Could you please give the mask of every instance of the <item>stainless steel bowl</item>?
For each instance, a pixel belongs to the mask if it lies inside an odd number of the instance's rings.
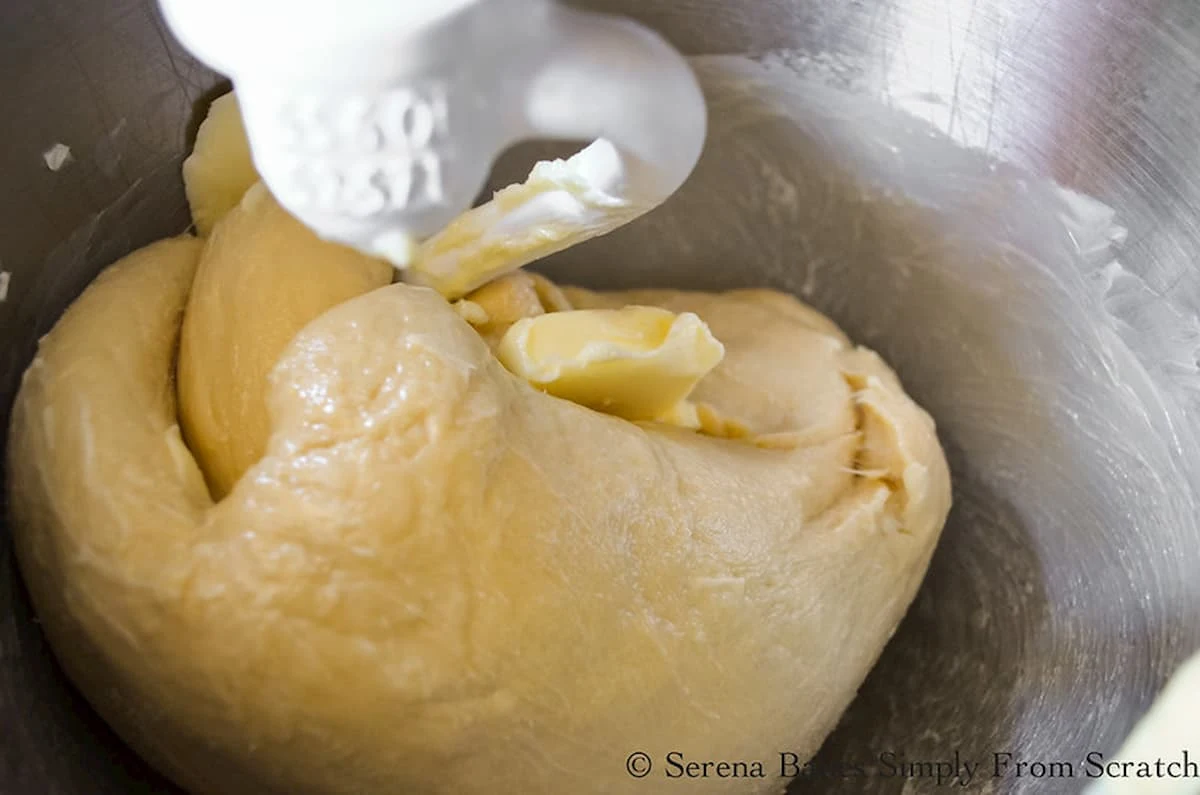
[[[938,781],[900,763],[951,760],[979,762],[970,787],[991,792],[1070,792],[1086,784],[1086,754],[1111,754],[1173,667],[1200,643],[1200,421],[1200,67],[1200,7],[1191,0],[863,0],[838,4],[803,0],[617,0],[582,4],[627,14],[658,28],[690,55],[737,56],[699,59],[713,111],[713,136],[694,178],[672,202],[645,220],[545,264],[557,277],[599,286],[661,284],[705,288],[766,284],[794,291],[833,316],[857,339],[880,350],[936,418],[955,473],[956,505],[923,591],[859,697],[796,792],[939,792]],[[0,313],[0,374],[5,416],[36,340],[99,269],[134,247],[182,229],[188,223],[177,171],[197,114],[219,81],[174,44],[150,0],[13,2],[0,5],[0,174],[0,270],[9,274]],[[63,679],[42,639],[5,542],[0,553],[0,792],[119,793],[173,791],[127,751]],[[1016,762],[1072,761],[1072,779],[1016,775]],[[521,175],[539,146],[511,151],[496,168],[496,185]],[[1100,200],[1100,206],[1059,191],[1051,181]],[[996,755],[1008,753],[1004,775],[994,779]]]

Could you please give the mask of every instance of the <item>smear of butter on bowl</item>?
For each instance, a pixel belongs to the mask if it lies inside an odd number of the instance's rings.
[[[612,310],[571,310],[524,318],[511,325],[500,342],[495,354],[505,367],[534,386],[556,396],[630,420],[653,420],[669,415],[688,397],[695,385],[723,359],[725,349],[699,317],[691,313],[676,314],[656,307],[633,306]]]

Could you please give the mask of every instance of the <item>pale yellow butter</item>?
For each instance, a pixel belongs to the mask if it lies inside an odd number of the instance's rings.
[[[529,263],[616,228],[643,213],[647,208],[626,194],[621,156],[610,142],[600,139],[567,160],[542,161],[536,164],[525,182],[501,189],[488,202],[457,217],[441,231],[422,243],[413,263],[403,270],[405,281],[431,287],[452,300]]]
[[[628,420],[652,420],[673,415],[698,382],[724,358],[724,348],[699,317],[691,313],[677,314],[654,307],[632,306],[614,310],[578,310],[552,313],[520,319],[507,330],[495,354],[508,370],[548,393]]]

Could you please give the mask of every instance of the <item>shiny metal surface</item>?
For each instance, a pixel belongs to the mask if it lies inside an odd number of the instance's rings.
[[[861,0],[849,3],[616,0],[581,4],[640,18],[692,55],[757,55],[699,60],[712,105],[713,135],[694,179],[674,201],[636,225],[562,255],[546,266],[555,275],[598,285],[665,283],[698,288],[767,283],[799,293],[884,354],[936,417],[954,469],[957,505],[923,591],[856,702],[796,792],[924,793],[941,790],[931,778],[890,775],[878,756],[889,751],[911,762],[958,758],[990,765],[1001,751],[1027,761],[1081,761],[1087,752],[1111,753],[1173,667],[1200,642],[1200,445],[1200,146],[1200,7],[1190,0]],[[152,2],[56,0],[0,6],[0,115],[10,122],[0,136],[0,270],[12,273],[7,298],[0,306],[0,373],[4,412],[36,338],[99,268],[139,243],[181,229],[185,217],[176,172],[195,106],[217,82],[165,36]],[[5,545],[0,553],[0,792],[107,793],[171,791],[128,755],[60,678],[37,631]],[[975,773],[972,791],[1071,793],[1087,782],[1016,776]],[[536,147],[525,147],[498,164],[496,185],[522,173]],[[57,141],[72,147],[73,163],[51,172],[41,155]],[[1062,196],[1048,180],[1094,197],[1115,213]],[[820,775],[858,765],[864,775]]]

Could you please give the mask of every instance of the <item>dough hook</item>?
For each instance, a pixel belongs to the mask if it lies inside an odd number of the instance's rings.
[[[256,167],[278,202],[322,237],[344,243],[403,268],[419,256],[419,244],[472,205],[497,155],[516,142],[532,138],[608,140],[619,155],[602,176],[604,192],[627,209],[573,230],[571,218],[555,219],[567,227],[561,248],[615,228],[661,203],[684,182],[698,159],[705,135],[706,113],[700,89],[685,59],[658,35],[624,18],[564,8],[549,0],[253,0],[160,0],[169,27],[198,58],[232,78],[241,104]],[[534,225],[553,213],[553,203],[521,215]]]

